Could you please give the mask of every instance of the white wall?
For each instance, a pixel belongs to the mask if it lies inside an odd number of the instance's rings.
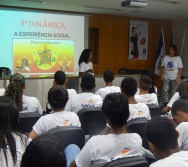
[[[182,43],[185,30],[186,29],[185,37],[184,39],[184,43],[182,51],[182,55],[181,56],[184,68],[183,66],[183,69],[182,76],[186,76],[184,77],[188,78],[188,27],[187,29],[188,23],[188,18],[187,20],[183,20],[173,21],[173,25],[175,28],[174,38],[174,42],[177,46],[179,51],[179,54],[181,54]]]

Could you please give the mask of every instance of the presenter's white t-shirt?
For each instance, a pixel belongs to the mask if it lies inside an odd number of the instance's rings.
[[[15,140],[16,148],[17,160],[15,165],[14,165],[11,154],[10,149],[8,143],[7,146],[7,152],[6,150],[7,155],[7,159],[8,165],[6,165],[6,160],[3,153],[2,149],[1,148],[0,155],[0,167],[20,167],[20,163],[22,159],[22,155],[23,155],[28,144],[30,143],[31,139],[26,137],[25,135],[21,135],[23,138],[23,143],[22,141],[20,137],[21,136],[19,136],[14,133],[13,132],[13,136]]]
[[[82,62],[79,66],[79,72],[85,72],[90,69],[93,69],[93,66],[92,62],[89,61],[88,63]],[[93,75],[94,75],[94,73],[90,73]]]
[[[0,96],[4,96],[5,90],[4,88],[0,88]]]
[[[164,78],[166,79],[175,80],[177,77],[178,73],[178,69],[183,67],[182,61],[180,57],[179,56],[171,57],[168,55],[166,55],[163,59],[161,63],[161,66],[164,66]]]
[[[21,113],[36,112],[38,112],[40,114],[44,113],[43,112],[42,108],[37,98],[35,97],[31,97],[23,95],[22,98],[23,106],[23,110],[19,112]]]
[[[112,93],[121,92],[120,87],[114,86],[106,86],[108,87],[98,89],[96,93],[94,94],[101,96],[102,98],[103,100],[107,94]]]
[[[41,117],[36,123],[33,127],[33,130],[39,135],[40,135],[48,131],[49,130],[58,126],[68,126],[72,125],[80,127],[81,125],[80,121],[78,117],[75,113],[66,111],[61,111],[57,112],[53,112],[52,114],[48,114],[44,116]]]
[[[147,105],[143,103],[138,103],[136,104],[129,104],[129,107],[130,115],[127,121],[129,121],[136,118],[147,118],[149,121],[151,118],[149,109]]]
[[[170,155],[169,157],[159,160],[156,162],[150,165],[150,167],[188,167],[188,152],[186,151],[181,151]]]
[[[156,94],[154,93],[148,94],[150,93],[146,94],[136,95],[134,97],[137,102],[147,104],[153,104],[160,105],[158,103],[158,99]]]
[[[176,129],[179,133],[178,142],[178,144],[181,150],[188,151],[188,122],[183,122],[179,124],[176,128]]]
[[[105,165],[107,163],[113,160],[120,158],[128,157],[137,156],[141,155],[142,141],[141,137],[138,134],[134,133],[127,133],[125,134],[115,134],[101,135],[95,136],[89,139],[89,140],[85,145],[75,160],[77,167],[101,167]]]
[[[76,95],[72,95],[69,99],[65,107],[66,112],[67,111],[71,111],[77,113],[79,113],[77,112],[84,108],[95,107],[101,107],[103,102],[102,98],[98,95],[96,95],[92,93],[91,93],[84,92]]]

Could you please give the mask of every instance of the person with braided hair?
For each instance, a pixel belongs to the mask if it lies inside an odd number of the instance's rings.
[[[25,80],[24,76],[18,73],[16,73],[10,77],[9,84],[6,89],[5,92],[4,96],[7,96],[13,99],[15,102],[20,112],[20,113],[37,112],[41,114],[42,114],[43,111],[41,106],[37,98],[35,97],[31,97],[23,95],[24,90],[26,89]]]

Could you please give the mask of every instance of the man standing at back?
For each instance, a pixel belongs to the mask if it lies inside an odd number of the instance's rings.
[[[100,95],[102,98],[103,100],[107,94],[112,93],[120,92],[120,87],[114,86],[113,87],[114,73],[112,71],[108,70],[106,70],[103,75],[103,78],[106,84],[106,87],[105,88],[101,88],[94,94]]]
[[[103,102],[102,98],[98,95],[93,94],[94,91],[95,93],[95,79],[93,75],[88,73],[89,74],[85,74],[81,79],[81,84],[80,84],[82,91],[82,93],[74,95],[71,96],[68,101],[65,108],[66,111],[71,111],[77,113],[82,109],[84,108],[95,107],[101,107]]]

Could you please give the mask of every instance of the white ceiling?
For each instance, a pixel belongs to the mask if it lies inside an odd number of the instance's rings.
[[[145,18],[153,18],[170,20],[183,19],[188,19],[188,0],[141,0],[147,2],[148,6],[145,8],[131,8],[121,7],[121,2],[124,0],[0,0],[0,6],[3,7],[3,6],[18,7],[37,9],[47,9],[70,12],[74,12],[92,14],[94,13],[99,14],[117,15],[122,16],[140,17]],[[48,2],[46,3],[40,3],[44,1]],[[178,3],[171,3],[173,2],[180,2]],[[87,6],[85,7],[80,7],[82,6]]]

